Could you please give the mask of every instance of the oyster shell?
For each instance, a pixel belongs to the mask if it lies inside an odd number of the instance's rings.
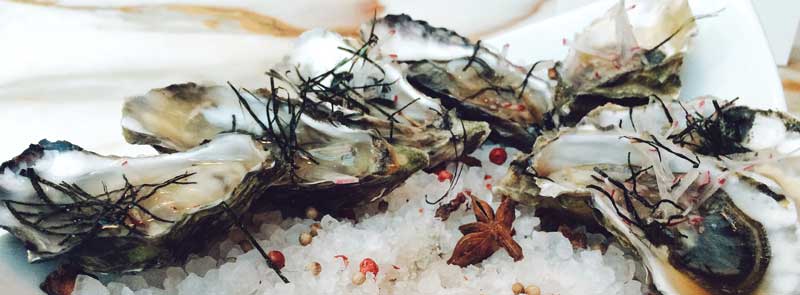
[[[491,131],[487,122],[471,121],[451,111],[438,100],[430,97],[414,88],[403,76],[400,70],[389,61],[372,56],[374,39],[363,41],[345,38],[335,33],[322,30],[313,30],[303,34],[297,41],[292,51],[270,74],[278,78],[279,86],[292,90],[289,95],[314,101],[334,111],[343,113],[342,119],[348,124],[358,121],[358,128],[375,130],[390,142],[427,150],[431,158],[430,167],[437,166],[443,162],[453,160],[462,155],[472,152],[484,141]],[[330,114],[319,114],[331,118]]]
[[[762,157],[769,157],[770,152],[774,155],[787,155],[800,148],[800,120],[792,114],[771,110],[754,109],[710,96],[706,96],[684,101],[651,99],[649,104],[631,108],[608,104],[592,111],[583,118],[580,124],[592,125],[601,129],[619,128],[634,132],[643,132],[662,135],[675,144],[704,155],[734,157],[739,160],[752,160],[759,157],[754,153],[762,153]]]
[[[233,130],[261,137],[267,135],[251,114],[240,106],[240,100],[231,88],[219,86],[204,86],[188,83],[152,90],[148,94],[127,100],[124,108],[122,125],[126,139],[129,143],[154,145],[162,150],[183,150],[197,145],[218,133]],[[378,134],[396,146],[403,146],[424,150],[430,157],[429,168],[454,159],[475,149],[486,139],[490,131],[487,123],[457,120],[451,113],[440,117],[435,126],[423,127],[382,119],[344,108],[327,104],[314,104],[308,103],[300,115],[296,131],[298,146],[315,144],[322,139],[337,141],[339,145],[349,142],[369,142]],[[263,122],[268,122],[267,105],[279,105],[278,114],[288,122],[288,103],[302,104],[301,100],[288,100],[271,97],[270,91],[261,89],[253,93],[246,92],[240,93],[245,102],[255,110],[254,116]]]
[[[495,192],[539,207],[556,206],[581,220],[596,219],[620,241],[635,250],[650,273],[649,279],[656,289],[666,294],[788,294],[800,287],[800,274],[792,268],[799,262],[798,227],[797,215],[790,192],[777,182],[757,173],[743,169],[727,167],[725,163],[714,158],[696,155],[660,136],[616,130],[604,131],[585,125],[577,129],[566,129],[551,137],[539,137],[534,154],[520,158]]]
[[[373,47],[374,39],[360,40],[344,37],[333,32],[322,30],[313,30],[304,33],[298,38],[289,54],[273,68],[272,75],[281,78],[276,82],[284,82],[278,86],[290,89],[293,95],[300,97],[328,103],[378,118],[388,119],[391,114],[401,108],[403,113],[390,117],[399,123],[406,123],[422,127],[427,126],[441,119],[441,105],[437,100],[427,96],[413,88],[403,77],[401,72],[382,59],[373,59]]]
[[[573,126],[582,116],[595,107],[609,102],[627,106],[645,104],[652,94],[665,98],[677,98],[681,85],[679,73],[688,44],[695,31],[695,19],[686,0],[641,0],[639,1],[621,1],[607,12],[605,16],[596,20],[582,32],[576,35],[575,40],[569,43],[571,49],[567,58],[555,67],[558,74],[554,100],[555,108],[553,114],[556,124]]]
[[[795,188],[794,183],[800,182],[800,161],[797,154],[800,149],[800,121],[792,114],[771,110],[752,109],[746,106],[736,105],[734,101],[727,101],[708,96],[685,101],[665,100],[651,100],[650,104],[630,108],[609,104],[591,111],[578,125],[589,125],[606,130],[617,128],[631,132],[639,132],[659,134],[674,144],[699,154],[720,157],[727,167],[757,172],[781,184],[784,189],[800,192],[800,188]],[[794,198],[795,205],[800,214],[800,199]],[[800,196],[800,193],[788,193],[789,197]]]
[[[474,43],[450,30],[431,26],[425,21],[414,20],[406,15],[388,15],[376,22],[363,25],[361,31],[362,41],[375,40],[374,50],[370,52],[370,57],[401,73],[408,84],[421,93],[438,100],[445,108],[457,110],[459,117],[468,120],[484,121],[490,123],[493,131],[490,136],[493,140],[505,143],[528,152],[546,118],[544,114],[552,108],[550,83],[533,74],[535,65],[530,68],[516,66],[495,51],[479,43]]]
[[[337,121],[330,109],[304,101],[279,99],[266,90],[256,91],[263,95],[217,86],[201,86],[189,83],[153,90],[146,95],[129,99],[125,104],[122,123],[125,136],[129,142],[159,146],[161,150],[182,150],[200,143],[220,132],[231,131],[245,133],[268,142],[280,156],[279,161],[288,165],[290,172],[273,186],[264,201],[272,203],[281,201],[309,203],[313,200],[293,200],[299,193],[313,195],[317,207],[336,207],[382,196],[401,183],[414,172],[428,166],[428,154],[416,148],[391,144],[369,129],[371,122],[357,115],[340,114],[347,119]],[[449,132],[446,138],[433,136],[416,135],[420,148],[425,144],[431,144],[428,149],[451,143]],[[476,132],[485,126],[468,126],[468,132]],[[448,158],[437,151],[430,150],[437,159]],[[467,143],[477,147],[485,136],[478,135],[479,141]]]
[[[229,228],[233,220],[229,214],[225,214],[224,205],[240,214],[249,207],[253,196],[260,195],[282,175],[285,167],[277,163],[269,150],[246,135],[220,134],[207,143],[181,153],[135,158],[101,156],[64,141],[52,142],[45,140],[31,146],[18,156],[0,166],[0,225],[25,243],[30,262],[66,254],[89,271],[116,272],[139,269],[178,261],[203,244],[185,242],[188,240],[203,240]]]

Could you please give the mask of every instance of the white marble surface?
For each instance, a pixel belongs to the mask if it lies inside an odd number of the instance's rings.
[[[237,26],[210,28],[197,25],[195,18],[159,25],[148,14],[131,16],[117,9],[77,9],[99,1],[70,0],[71,8],[0,2],[0,34],[5,42],[0,47],[0,109],[3,113],[0,120],[5,132],[0,158],[6,159],[18,153],[30,143],[45,137],[52,139],[66,139],[102,153],[131,154],[153,153],[149,148],[125,145],[118,127],[122,98],[172,83],[190,81],[219,83],[229,80],[251,88],[264,82],[261,73],[287,50],[291,39],[246,31]],[[745,0],[690,0],[697,13],[714,11],[722,6],[728,6],[718,17],[699,21],[699,32],[682,73],[685,96],[715,94],[726,98],[741,96],[744,103],[761,107],[784,109],[783,95],[768,46],[749,1]],[[485,37],[486,41],[499,47],[510,43],[510,56],[524,65],[542,59],[562,59],[568,49],[561,45],[562,38],[569,38],[614,2],[605,0],[541,22],[542,16],[533,15],[520,21],[501,23],[513,25],[513,30]],[[3,294],[35,293],[49,266],[31,266],[26,264],[21,246],[5,236],[0,236],[0,285],[4,286]],[[420,9],[424,5],[402,4],[385,5],[385,11],[397,12],[403,9],[417,9],[418,14],[431,13],[434,25],[449,25],[478,34],[482,33],[465,16],[483,15],[477,4],[464,8],[437,6],[433,9]],[[575,0],[570,2],[558,1],[565,7],[579,6],[589,1]],[[107,0],[105,6],[130,4],[134,1]],[[538,8],[552,14],[559,9],[557,5]],[[238,0],[230,2],[246,6],[257,2]],[[340,18],[319,19],[336,25]],[[503,13],[502,9],[486,10],[497,15]],[[350,1],[357,7],[364,7],[362,1]]]
[[[785,66],[789,60],[790,53],[794,44],[800,44],[800,39],[795,39],[795,35],[800,33],[800,1],[759,0],[761,1],[753,1],[754,8],[758,15],[765,33],[767,39],[770,44],[771,50],[776,64],[780,66]]]

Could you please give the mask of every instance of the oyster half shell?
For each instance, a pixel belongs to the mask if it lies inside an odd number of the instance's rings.
[[[557,124],[571,126],[590,110],[608,102],[628,106],[645,104],[650,96],[654,95],[664,98],[677,98],[681,85],[679,73],[690,40],[696,29],[694,24],[695,18],[686,0],[640,0],[638,1],[621,1],[574,38],[569,44],[571,50],[567,58],[556,66],[558,84],[555,90],[553,117]]]
[[[800,287],[800,274],[792,268],[800,262],[799,225],[791,190],[763,175],[740,167],[729,167],[726,163],[715,158],[699,155],[674,144],[662,136],[615,129],[604,131],[585,125],[575,129],[566,129],[553,136],[539,138],[532,154],[520,158],[495,192],[541,208],[551,206],[573,214],[576,220],[596,220],[622,243],[634,250],[640,257],[649,274],[648,279],[657,291],[667,294],[788,294]]]
[[[331,111],[316,112],[318,117],[332,118],[331,113],[343,113],[337,120],[349,126],[358,121],[354,127],[373,130],[392,143],[409,146],[426,150],[431,158],[430,167],[437,166],[443,162],[452,160],[475,150],[492,131],[484,120],[473,120],[451,110],[451,106],[443,105],[439,100],[416,89],[392,61],[375,56],[377,37],[363,41],[343,37],[335,33],[322,30],[313,30],[305,33],[298,38],[291,53],[270,72],[280,87],[290,90],[288,96],[311,100]]]
[[[643,132],[662,135],[673,143],[703,155],[732,157],[740,161],[751,161],[761,158],[769,158],[770,153],[774,156],[790,154],[800,148],[800,120],[792,114],[778,111],[754,109],[726,100],[706,96],[689,100],[651,99],[648,104],[634,107],[626,107],[610,104],[594,109],[581,120],[580,125],[591,125],[601,129],[619,128],[631,132]]]
[[[122,124],[128,142],[158,146],[162,150],[184,150],[205,141],[219,133],[231,131],[248,134],[253,138],[262,139],[279,155],[279,161],[288,166],[289,172],[276,183],[259,203],[287,202],[308,204],[310,200],[293,200],[299,197],[325,201],[313,204],[318,207],[334,207],[377,198],[389,192],[416,171],[428,166],[429,158],[427,153],[414,147],[390,144],[369,127],[375,124],[362,116],[342,114],[345,119],[338,119],[329,108],[304,101],[279,99],[266,90],[255,91],[259,94],[218,86],[200,86],[188,83],[150,91],[147,95],[129,99],[125,104]],[[449,144],[450,134],[445,138],[419,134],[415,139],[421,141],[416,145],[431,144],[429,148]],[[482,126],[465,125],[479,140],[467,143],[471,146],[479,145],[487,132],[480,131]],[[396,131],[399,138],[406,139],[401,131]],[[439,156],[438,151],[432,154],[440,159],[448,156]]]
[[[401,73],[406,83],[422,94],[438,101],[444,108],[456,110],[461,119],[488,122],[492,128],[491,139],[507,144],[524,151],[529,151],[545,119],[544,114],[552,108],[550,83],[533,74],[536,69],[540,71],[545,67],[521,67],[513,64],[498,52],[478,42],[474,43],[448,29],[430,26],[427,22],[413,19],[407,15],[388,15],[375,22],[362,25],[361,38],[363,42],[375,42],[368,56],[388,68]]]
[[[90,272],[119,272],[166,264],[178,261],[199,247],[202,243],[186,243],[190,240],[207,239],[231,226],[233,220],[229,212],[242,213],[249,207],[253,197],[261,194],[286,171],[262,144],[245,135],[221,134],[209,142],[184,152],[149,157],[131,158],[97,155],[65,141],[52,142],[45,140],[31,146],[18,156],[0,166],[0,225],[25,243],[30,262],[66,254]],[[226,205],[233,211],[223,210]]]

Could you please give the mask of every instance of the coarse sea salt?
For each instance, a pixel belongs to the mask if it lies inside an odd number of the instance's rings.
[[[540,222],[527,208],[519,207],[514,225],[517,232],[514,238],[521,246],[526,257],[516,263],[501,249],[480,264],[461,268],[446,263],[461,235],[457,228],[462,224],[475,221],[472,212],[463,205],[444,222],[433,216],[437,207],[424,201],[442,196],[450,185],[449,181],[440,182],[435,174],[417,172],[403,185],[387,196],[388,210],[380,213],[375,202],[356,209],[359,223],[323,216],[320,221],[321,228],[308,246],[298,244],[298,234],[310,231],[313,219],[281,218],[279,211],[253,214],[252,233],[265,250],[280,250],[286,258],[286,266],[282,270],[291,283],[282,283],[255,250],[245,251],[232,237],[213,246],[206,256],[193,255],[181,268],[175,266],[112,278],[105,285],[92,277],[81,275],[76,282],[75,295],[94,294],[129,295],[222,294],[511,294],[511,285],[516,282],[538,285],[543,294],[642,294],[642,284],[635,280],[636,263],[613,245],[606,250],[574,249],[570,241],[558,232],[542,232],[534,229]],[[487,144],[471,155],[482,161],[482,167],[465,168],[453,189],[444,200],[449,201],[458,191],[469,190],[479,198],[492,202],[495,209],[500,200],[493,200],[490,187],[501,179],[517,151],[509,148],[509,160],[499,166],[488,161],[488,152],[496,146]],[[351,280],[363,258],[372,258],[379,266],[377,277],[369,273],[364,284],[354,285]],[[321,271],[316,277],[305,267],[314,261],[320,264]]]

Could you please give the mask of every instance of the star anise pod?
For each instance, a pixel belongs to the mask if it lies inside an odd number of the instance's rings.
[[[477,221],[460,226],[459,229],[464,235],[459,241],[455,248],[452,256],[448,261],[449,264],[457,265],[463,267],[480,262],[492,255],[497,250],[502,247],[516,262],[523,258],[522,248],[512,239],[513,231],[512,225],[515,218],[515,210],[516,202],[507,197],[503,200],[495,213],[487,202],[480,200],[474,196],[470,196],[472,200],[472,207]]]

